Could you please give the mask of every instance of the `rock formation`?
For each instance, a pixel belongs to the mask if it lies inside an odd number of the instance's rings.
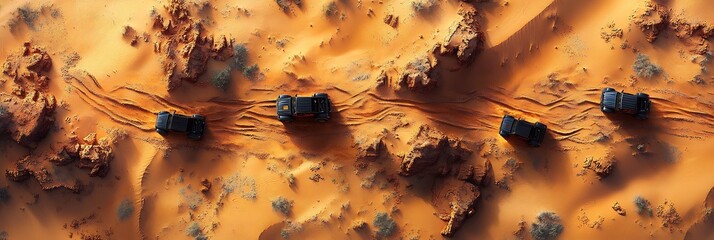
[[[471,150],[464,147],[461,139],[453,139],[446,136],[442,133],[436,130],[432,129],[426,125],[422,125],[415,136],[409,141],[409,145],[413,146],[409,153],[403,159],[400,165],[400,175],[409,176],[425,172],[434,171],[440,175],[446,175],[454,164],[460,162],[471,154]]]
[[[7,111],[6,123],[5,131],[9,133],[10,138],[22,145],[28,147],[33,148],[37,146],[38,142],[45,138],[54,123],[54,111],[56,106],[56,102],[53,96],[34,91],[25,94],[23,90],[20,90],[23,96],[12,95],[4,93],[0,93],[0,103]]]
[[[168,14],[167,19],[159,14],[154,15],[152,27],[157,33],[158,39],[154,44],[154,51],[161,55],[163,69],[165,73],[169,91],[179,87],[184,80],[192,83],[196,82],[201,75],[205,73],[209,59],[213,59],[221,61],[228,59],[233,55],[233,40],[228,40],[224,35],[216,39],[211,35],[206,35],[200,20],[192,17],[188,8],[183,1],[177,0],[172,0],[165,8]]]
[[[474,214],[475,210],[474,207],[480,195],[479,188],[468,182],[451,179],[448,179],[433,190],[433,194],[432,201],[443,220],[448,222],[441,234],[447,237],[451,237],[455,232],[463,223],[466,218]],[[446,206],[448,203],[448,209]]]
[[[453,55],[458,59],[459,63],[466,64],[470,63],[476,55],[483,50],[484,39],[484,35],[479,24],[476,20],[476,9],[463,9],[463,8],[458,11],[462,18],[458,25],[450,35],[446,43],[442,45],[440,50],[441,54],[449,54]]]

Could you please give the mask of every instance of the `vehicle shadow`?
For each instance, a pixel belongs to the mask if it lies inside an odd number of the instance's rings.
[[[567,157],[563,148],[559,140],[555,139],[552,132],[548,131],[545,136],[543,143],[540,147],[532,147],[525,141],[516,137],[510,137],[505,141],[514,148],[514,158],[522,163],[521,168],[517,174],[516,178],[528,180],[530,184],[539,184],[555,185],[567,184],[573,174],[571,166],[571,162]]]
[[[330,119],[324,123],[317,122],[312,119],[297,119],[292,122],[283,124],[286,134],[292,143],[302,150],[314,153],[322,153],[332,149],[337,149],[352,145],[353,134],[346,124],[341,112],[336,110],[333,105],[333,110],[330,115]]]

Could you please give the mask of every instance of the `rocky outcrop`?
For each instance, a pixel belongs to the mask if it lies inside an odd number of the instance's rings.
[[[409,176],[426,172],[435,173],[440,175],[444,175],[448,173],[455,163],[461,162],[465,158],[471,154],[472,151],[463,146],[463,142],[459,139],[449,138],[439,131],[432,129],[426,125],[422,125],[414,137],[408,143],[413,147],[403,159],[400,165],[400,175]]]
[[[700,22],[694,22],[683,17],[683,15],[673,15],[671,9],[667,9],[663,6],[651,0],[645,8],[635,14],[633,22],[637,25],[646,36],[649,42],[655,42],[659,34],[668,29],[672,31],[676,37],[689,46],[689,50],[694,54],[705,55],[710,51],[707,39],[714,35],[714,25]]]
[[[494,181],[494,174],[490,160],[486,160],[483,166],[475,166],[468,164],[464,164],[460,167],[456,173],[456,179],[464,181],[469,182],[475,185],[484,187],[490,184]]]
[[[89,169],[89,177],[105,177],[108,173],[110,168],[110,164],[114,157],[112,148],[106,138],[97,142],[96,134],[91,133],[81,141],[75,138],[71,139],[59,147],[59,151],[50,154],[44,153],[34,153],[17,162],[15,169],[6,170],[6,176],[9,180],[17,182],[25,181],[31,177],[35,178],[44,190],[51,190],[59,188],[64,188],[78,194],[82,189],[82,186],[78,180],[57,180],[54,171],[50,172],[47,168],[53,168],[50,164],[57,166],[63,166],[75,163],[75,166],[81,169]]]
[[[666,29],[669,20],[670,12],[666,9],[660,5],[650,1],[647,5],[641,12],[637,14],[633,21],[647,37],[647,41],[654,42],[657,38],[660,33]]]
[[[437,84],[438,76],[436,69],[438,62],[436,58],[432,58],[424,55],[423,57],[417,58],[408,63],[396,80],[393,86],[396,90],[407,89],[411,90],[422,91],[435,88]]]
[[[17,83],[17,88],[21,88],[26,91],[32,90],[45,92],[50,79],[45,75],[52,68],[52,62],[48,53],[42,47],[33,47],[30,42],[26,42],[18,53],[14,53],[9,55],[3,64],[2,69],[3,74],[11,78],[16,85]]]
[[[479,188],[468,182],[451,179],[447,179],[447,180],[433,189],[432,201],[443,220],[448,222],[441,233],[443,236],[450,237],[456,232],[463,223],[465,219],[474,214],[475,210],[475,205],[480,195]]]
[[[84,143],[75,142],[71,142],[62,147],[60,151],[55,155],[48,158],[49,161],[59,166],[63,166],[75,162],[78,168],[90,170],[89,175],[92,177],[105,177],[108,173],[110,168],[110,164],[113,159],[113,154],[112,147],[108,145],[108,141],[100,141],[98,144],[94,132],[84,139]]]
[[[179,87],[183,81],[194,83],[200,76],[206,72],[208,60],[213,59],[222,61],[230,58],[233,54],[233,40],[228,40],[224,35],[217,39],[210,35],[205,34],[201,21],[192,17],[188,8],[183,1],[177,0],[173,0],[164,8],[168,14],[168,19],[159,14],[153,15],[153,28],[157,33],[158,39],[154,44],[154,51],[161,55],[161,59],[166,78],[168,89],[173,90]]]
[[[398,25],[399,21],[399,17],[397,16],[391,15],[393,14],[387,14],[384,19],[384,23],[392,27],[392,28],[396,28]]]
[[[54,111],[56,106],[56,102],[53,96],[34,91],[25,94],[21,88],[18,93],[25,96],[17,96],[4,93],[0,93],[0,103],[7,111],[7,117],[5,117],[5,130],[13,140],[22,145],[27,147],[34,148],[47,135],[54,123]]]
[[[603,179],[608,177],[613,171],[617,162],[613,159],[606,160],[598,159],[594,159],[590,157],[590,158],[586,159],[583,166],[585,169],[589,169],[593,171],[597,176],[599,179]]]
[[[363,138],[356,140],[355,144],[357,148],[358,152],[358,158],[375,158],[380,157],[382,151],[387,150],[385,145],[383,136],[376,137],[367,139]]]
[[[78,193],[82,191],[82,186],[77,180],[66,182],[59,182],[54,180],[49,170],[42,166],[42,162],[37,162],[38,158],[35,156],[28,156],[17,162],[16,169],[8,170],[5,171],[6,176],[10,181],[19,182],[25,181],[32,177],[34,177],[38,182],[43,190],[48,191],[59,189],[66,189],[74,193]]]
[[[620,206],[619,202],[615,202],[613,206],[612,207],[613,210],[617,213],[622,216],[626,216],[626,211]]]
[[[471,8],[467,9],[463,8],[459,10],[459,15],[461,15],[462,19],[454,30],[449,36],[448,40],[442,45],[440,50],[441,54],[451,55],[455,56],[459,63],[466,64],[470,63],[474,58],[477,55],[483,50],[484,40],[484,34],[479,24],[476,20],[476,9]]]

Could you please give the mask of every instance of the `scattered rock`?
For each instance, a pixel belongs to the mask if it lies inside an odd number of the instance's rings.
[[[593,171],[594,171],[599,179],[603,179],[607,177],[611,174],[614,169],[616,162],[614,159],[605,160],[597,159],[593,159],[592,157],[588,157],[585,161],[582,168],[589,169]]]
[[[450,35],[446,43],[440,46],[441,47],[440,52],[443,54],[451,54],[455,56],[461,64],[467,64],[471,62],[475,56],[483,50],[484,40],[484,35],[479,24],[476,20],[476,16],[477,12],[476,9],[471,8],[469,9],[460,9],[459,14],[462,18],[458,25]]]
[[[613,210],[615,210],[618,214],[622,216],[626,216],[626,211],[620,206],[619,202],[614,202],[616,203],[612,206]]]
[[[387,14],[384,19],[384,23],[385,23],[393,28],[397,28],[399,21],[399,17],[397,16],[391,15],[393,14]]]
[[[432,200],[438,211],[443,215],[445,210],[448,211],[447,224],[441,233],[443,236],[452,237],[456,230],[462,225],[464,220],[474,214],[475,211],[474,206],[480,195],[479,188],[468,182],[451,179],[447,179],[444,183],[436,186],[432,191],[434,193]]]
[[[662,218],[662,227],[669,228],[673,232],[675,228],[681,222],[681,218],[671,202],[665,200],[665,202],[656,208],[656,216]]]
[[[202,187],[200,191],[205,194],[207,194],[210,190],[212,185],[210,181],[208,179],[204,178],[201,182]]]
[[[354,221],[353,221],[350,226],[350,230],[351,229],[355,231],[362,231],[367,229],[368,227],[368,223],[363,220],[359,219]]]
[[[408,143],[413,147],[406,156],[404,156],[400,166],[400,175],[409,176],[429,171],[433,174],[445,175],[450,171],[450,167],[461,161],[473,152],[463,146],[462,140],[449,138],[439,131],[432,129],[426,125],[422,125],[414,137]]]

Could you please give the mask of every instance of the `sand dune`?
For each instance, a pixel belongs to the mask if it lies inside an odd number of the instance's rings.
[[[538,239],[541,212],[553,212],[562,228],[556,239],[714,239],[711,210],[714,205],[710,139],[714,138],[714,99],[711,46],[714,22],[708,1],[574,1],[468,1],[446,0],[376,1],[250,1],[198,0],[53,2],[0,0],[0,59],[5,59],[0,77],[0,107],[22,101],[27,95],[56,100],[50,124],[39,124],[50,132],[31,142],[12,135],[22,132],[10,119],[37,119],[39,108],[4,107],[0,113],[0,152],[2,170],[29,171],[26,179],[0,178],[0,239],[378,239]],[[308,95],[326,92],[332,101],[332,117],[328,123],[298,122],[284,124],[276,120],[275,98],[281,94]],[[622,114],[604,115],[599,107],[602,88],[649,93],[653,108],[646,121]],[[181,134],[158,135],[154,130],[158,111],[206,115],[207,131],[201,141],[193,141]],[[540,149],[500,137],[497,132],[505,114],[548,125],[548,133]],[[89,177],[102,169],[87,164],[89,149],[76,159],[64,156],[73,145],[109,149],[106,176]],[[35,52],[22,53],[37,46],[52,58],[46,72]],[[641,54],[647,56],[648,64],[634,64]]]

